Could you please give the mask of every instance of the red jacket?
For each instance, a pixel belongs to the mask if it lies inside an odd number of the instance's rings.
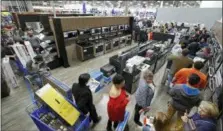
[[[127,103],[128,105],[129,99],[128,101],[126,93],[124,89],[123,90],[122,88],[121,93],[118,97],[115,98],[109,97],[109,102],[108,100],[107,108],[109,120],[114,121],[123,121],[124,119],[125,110]]]

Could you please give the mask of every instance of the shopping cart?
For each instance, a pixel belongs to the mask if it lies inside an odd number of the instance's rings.
[[[50,123],[45,123],[45,122],[41,120],[41,116],[43,116],[45,114],[49,113],[53,114],[54,117],[59,119],[65,125],[66,125],[65,121],[63,120],[53,111],[47,105],[43,104],[38,101],[34,101],[33,103],[27,106],[26,111],[36,125],[39,130],[42,131],[58,131],[53,127],[48,124]],[[90,129],[90,119],[89,115],[83,115],[83,113],[82,112],[79,118],[73,126],[66,126],[67,127],[67,131],[89,131]],[[75,108],[77,106],[67,99],[67,101],[71,103]]]

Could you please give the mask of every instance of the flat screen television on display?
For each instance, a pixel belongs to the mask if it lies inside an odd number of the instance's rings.
[[[108,33],[109,31],[109,27],[102,27],[102,33]]]
[[[63,33],[64,37],[64,38],[68,38],[68,33],[66,32]]]
[[[125,26],[125,30],[129,30],[129,25],[125,25],[124,28]]]
[[[119,30],[124,30],[124,25],[119,25]]]
[[[118,30],[118,26],[111,26],[111,32],[116,32]]]
[[[91,34],[101,34],[101,28],[94,28],[92,29],[91,30]]]
[[[91,33],[90,29],[83,29],[79,30],[79,32],[80,35],[86,34],[90,34]]]
[[[75,37],[77,36],[77,31],[71,31],[71,33],[70,31],[68,36]]]
[[[69,32],[64,32],[63,34],[65,39],[66,38],[70,38],[78,36],[77,35],[77,31],[67,31]]]

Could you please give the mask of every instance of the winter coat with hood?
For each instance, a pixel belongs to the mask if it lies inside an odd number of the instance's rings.
[[[190,111],[190,109],[194,106],[198,106],[201,101],[200,94],[200,93],[199,89],[189,87],[188,85],[184,84],[178,84],[176,85],[172,88],[170,89],[169,94],[171,95],[172,99],[170,103],[176,110],[184,112],[186,111]]]
[[[193,120],[196,127],[196,131],[216,131],[216,130],[217,124],[216,126],[217,120],[214,118],[203,118],[197,113],[196,113],[190,118]],[[184,131],[191,131],[189,124],[190,123],[185,123],[184,126]]]

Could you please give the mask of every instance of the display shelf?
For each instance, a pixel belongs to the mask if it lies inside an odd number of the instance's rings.
[[[115,47],[113,42],[111,45],[113,46],[110,46],[110,40],[114,39],[115,37],[119,37],[117,32],[119,31],[123,34],[127,35],[131,35],[132,33],[133,21],[133,17],[92,17],[88,16],[90,17],[64,17],[50,18],[52,22],[50,23],[52,28],[55,28],[54,29],[54,34],[56,39],[57,49],[59,50],[58,54],[61,59],[63,62],[63,66],[69,68],[70,64],[67,57],[67,50],[65,47],[67,41],[65,39],[64,41],[63,33],[66,32],[74,30],[78,30],[78,35],[76,40],[75,38],[76,48],[77,46],[76,51],[78,59],[82,61],[88,59],[93,58],[90,52],[86,57],[84,52],[86,50],[84,44],[88,43],[92,43],[93,49],[98,44],[102,42],[104,45],[104,51],[100,55],[111,51],[115,49],[119,49],[120,47],[118,43],[115,43]],[[111,26],[118,26],[120,25],[124,26],[123,27],[123,31],[120,31],[115,29],[111,29]],[[94,55],[99,56],[95,48]],[[129,27],[127,31],[125,29],[125,25],[128,25]],[[104,42],[108,42],[109,44],[105,47],[106,43]],[[97,43],[95,43],[95,39],[96,40],[100,41]],[[107,46],[107,50],[105,50],[106,48]],[[101,49],[100,52],[102,52]],[[79,33],[82,32],[84,33]]]

